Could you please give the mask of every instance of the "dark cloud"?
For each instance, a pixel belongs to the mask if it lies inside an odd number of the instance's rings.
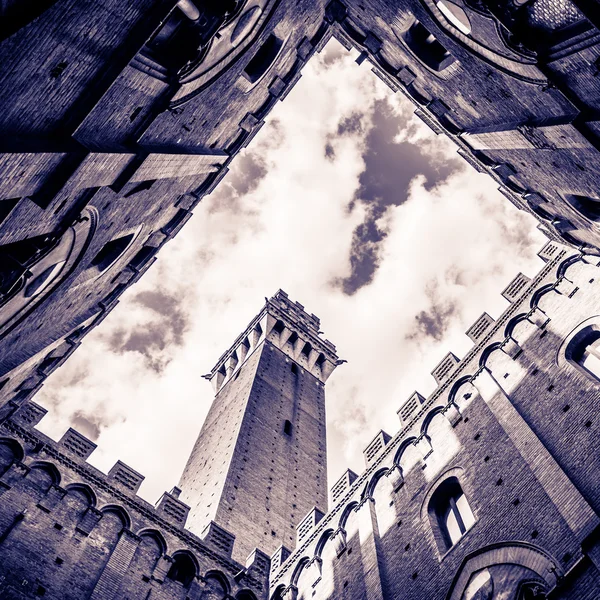
[[[348,117],[344,118],[338,125],[337,132],[338,137],[345,135],[355,135],[363,132],[363,125],[362,121],[365,115],[361,113],[354,113]]]
[[[331,161],[335,160],[335,151],[331,143],[327,142],[325,148],[324,154],[327,159]]]
[[[387,234],[377,226],[377,221],[388,206],[399,205],[406,201],[410,184],[416,175],[425,176],[425,188],[429,190],[443,182],[452,174],[463,168],[463,163],[457,158],[447,158],[435,160],[418,146],[409,142],[396,143],[394,139],[401,128],[409,126],[405,120],[395,114],[387,100],[380,100],[375,103],[372,127],[366,136],[365,169],[360,177],[360,186],[350,206],[359,201],[369,207],[366,220],[355,230],[351,258],[351,275],[338,283],[346,294],[352,294],[365,285],[371,282],[378,266],[378,246]],[[361,115],[354,115],[338,126],[338,135],[361,132],[362,124]]]
[[[415,317],[415,324],[412,330],[406,337],[407,340],[417,340],[421,338],[431,338],[437,341],[441,341],[456,314],[458,313],[458,308],[457,304],[447,299],[442,299],[442,296],[439,284],[435,282],[426,286],[426,294],[431,302],[431,307],[427,310],[420,311]],[[460,273],[453,273],[455,279],[460,279]]]
[[[72,427],[92,441],[96,441],[100,434],[102,423],[100,419],[92,419],[88,416],[84,416],[79,410],[72,416]]]
[[[113,331],[108,339],[108,344],[111,350],[119,354],[123,354],[127,352],[137,352],[143,355],[149,368],[161,373],[170,361],[169,356],[164,356],[163,351],[168,348],[179,346],[183,343],[183,335],[187,329],[188,323],[188,317],[181,307],[178,299],[162,291],[149,290],[138,293],[133,299],[133,303],[149,309],[149,313],[143,324],[138,324],[136,328],[120,328]]]

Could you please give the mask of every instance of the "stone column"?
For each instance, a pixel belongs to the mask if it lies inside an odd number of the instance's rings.
[[[599,518],[561,468],[544,445],[532,430],[488,371],[484,369],[474,379],[475,386],[486,403],[547,494],[571,530],[580,542],[584,541],[600,523]]]
[[[366,592],[365,600],[383,600],[383,586],[379,558],[380,554],[379,541],[379,533],[373,498],[367,498],[358,509],[359,535],[360,547],[362,559],[364,584]]]
[[[118,541],[90,597],[90,600],[113,600],[131,563],[136,550],[141,540],[140,538],[127,529],[123,529],[121,533]]]

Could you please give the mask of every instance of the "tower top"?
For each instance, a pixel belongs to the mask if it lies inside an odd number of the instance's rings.
[[[280,289],[274,296],[266,300],[264,307],[229,348],[219,359],[209,374],[204,377],[210,379],[216,393],[234,376],[245,361],[262,342],[268,341],[278,348],[304,369],[324,383],[341,362],[336,353],[336,347],[328,340],[321,337],[320,320],[316,315],[307,313],[302,304],[290,300],[287,293]]]

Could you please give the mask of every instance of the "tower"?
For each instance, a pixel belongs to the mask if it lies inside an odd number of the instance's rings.
[[[188,527],[199,534],[213,520],[236,536],[234,556],[242,562],[256,545],[270,554],[279,546],[293,547],[295,543],[295,527],[314,506],[325,509],[327,505],[325,407],[324,384],[338,363],[335,346],[320,337],[318,317],[306,312],[301,304],[292,302],[281,289],[265,305],[244,331],[221,357],[207,378],[212,382],[216,395],[180,480],[183,500],[191,506]]]

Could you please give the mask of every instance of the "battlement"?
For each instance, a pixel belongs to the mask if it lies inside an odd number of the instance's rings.
[[[319,556],[327,539],[333,540],[338,555],[345,547],[344,524],[352,512],[359,510],[367,498],[372,498],[376,486],[381,479],[387,481],[393,491],[399,490],[416,465],[415,473],[420,473],[430,464],[435,465],[440,459],[440,449],[446,448],[447,440],[437,438],[431,422],[441,418],[447,423],[447,427],[454,428],[464,420],[464,412],[475,399],[486,393],[483,372],[492,368],[486,364],[492,350],[500,351],[509,360],[514,360],[522,350],[519,343],[522,336],[542,331],[552,317],[542,311],[539,304],[546,293],[555,293],[570,299],[577,288],[572,273],[579,265],[600,265],[599,257],[579,254],[564,245],[550,242],[539,252],[544,255],[545,265],[532,280],[520,274],[509,286],[510,305],[496,321],[485,312],[466,332],[475,345],[461,360],[450,352],[432,371],[438,387],[426,398],[418,392],[413,393],[398,411],[401,427],[394,436],[380,430],[365,450],[366,470],[359,476],[348,470],[332,487],[332,505],[328,513],[313,522],[312,531],[309,527],[310,519],[304,519],[299,526],[303,532],[297,548],[278,569],[274,566],[270,589],[289,584],[289,576],[303,558],[310,563],[312,556]],[[514,333],[515,327],[524,322],[526,326],[521,326],[519,334]]]
[[[12,502],[7,490],[17,490],[30,473],[45,472],[53,484],[39,501],[38,506],[51,517],[67,494],[82,491],[90,505],[81,519],[70,524],[61,518],[60,527],[73,527],[88,538],[107,513],[119,515],[134,544],[139,543],[148,530],[159,536],[166,560],[165,564],[158,562],[153,577],[160,581],[169,576],[171,564],[183,550],[193,556],[200,569],[198,576],[218,571],[229,588],[251,589],[256,597],[262,597],[266,589],[270,564],[268,555],[258,549],[252,550],[244,566],[231,558],[236,536],[212,521],[199,537],[185,529],[189,507],[179,499],[180,489],[176,487],[164,493],[154,507],[136,494],[145,477],[119,459],[106,475],[86,461],[97,445],[75,429],[69,427],[58,443],[34,428],[46,413],[45,409],[34,402],[30,401],[16,409],[12,415],[0,424],[0,447],[8,449],[13,456],[12,463],[3,464],[7,457],[7,452],[0,453],[0,494],[4,493],[3,501]],[[127,569],[123,567],[123,577]],[[175,551],[174,557],[168,554]]]
[[[300,366],[324,383],[339,363],[334,344],[321,336],[319,317],[307,312],[302,304],[292,301],[284,290],[279,290],[272,298],[268,299],[260,312],[249,324],[244,331],[221,357],[206,378],[210,380],[216,393],[232,379],[248,358],[263,342],[268,341],[284,352]]]

